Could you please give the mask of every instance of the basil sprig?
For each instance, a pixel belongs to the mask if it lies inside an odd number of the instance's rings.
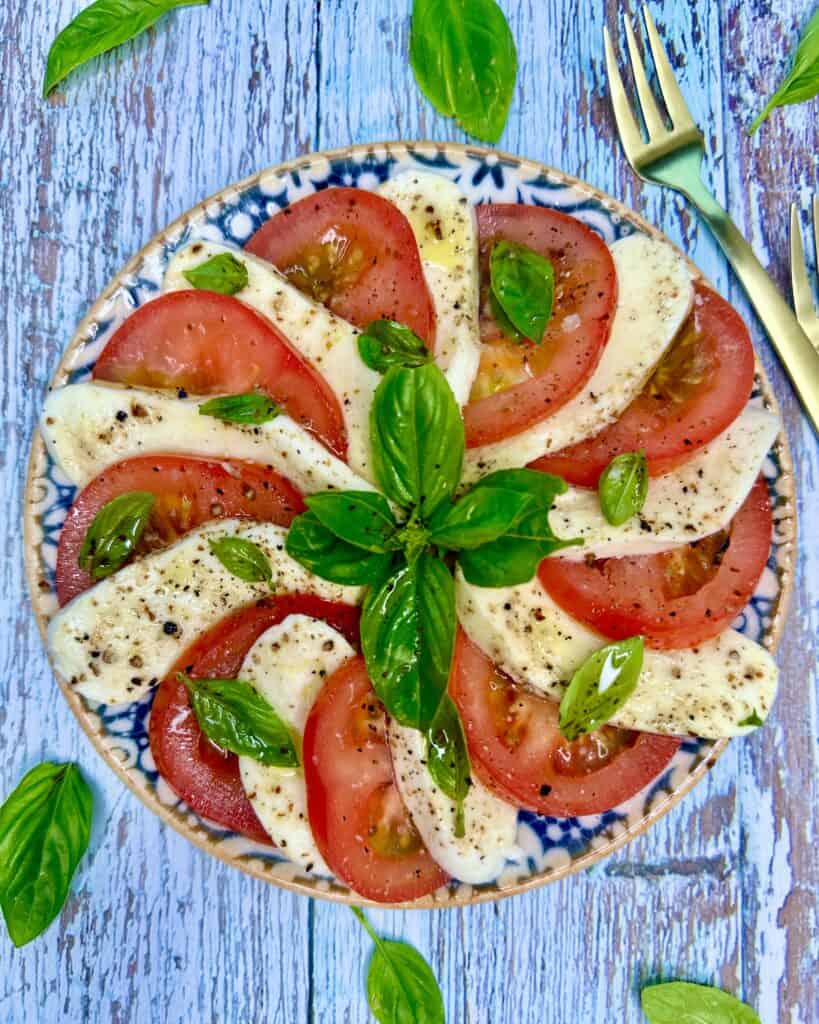
[[[233,575],[246,582],[261,582],[272,583],[272,569],[268,558],[258,545],[246,539],[233,536],[226,536],[209,540],[209,546],[212,552],[224,567]]]
[[[359,491],[327,492],[313,495],[305,499],[305,503],[321,524],[337,537],[355,546],[374,553],[384,553],[392,549],[397,527],[392,512],[385,498],[377,492]]]
[[[808,22],[800,38],[795,51],[790,71],[749,128],[749,134],[753,135],[762,123],[775,108],[809,100],[819,94],[819,8],[817,8]]]
[[[231,253],[220,253],[183,272],[183,276],[194,288],[231,296],[244,289],[248,285],[249,277],[246,265]]]
[[[314,512],[309,511],[294,519],[289,530],[286,543],[286,552],[311,572],[331,582],[346,586],[373,585],[385,577],[394,561],[393,553],[376,554],[341,539],[319,520]]]
[[[191,678],[180,672],[176,677],[186,686],[197,721],[203,733],[219,747],[241,756],[247,756],[263,764],[281,767],[297,767],[300,761],[292,734],[273,708],[248,682],[237,679]]]
[[[575,673],[561,701],[559,712],[559,728],[564,737],[570,741],[595,730],[607,723],[632,695],[637,685],[643,663],[644,637],[636,636],[604,646],[589,657]]]
[[[720,1024],[760,1024],[760,1019],[753,1009],[725,991],[709,986],[684,982],[669,982],[651,985],[641,990],[641,1006],[650,1024]]]
[[[554,269],[552,263],[528,247],[507,241],[500,241],[493,246],[490,257],[490,283],[492,307],[501,330],[514,341],[528,340],[536,344],[541,344],[552,313],[554,298]]]
[[[93,801],[91,792],[76,765],[44,762],[28,772],[0,808],[0,905],[11,940],[17,948],[36,938],[50,925],[65,904],[72,878],[89,842]]]
[[[212,417],[222,421],[242,424],[257,425],[271,421],[279,415],[281,409],[267,396],[257,392],[216,397],[199,405],[199,414]]]
[[[469,755],[463,725],[453,701],[445,695],[427,734],[427,764],[429,772],[436,784],[456,805],[455,837],[465,836],[464,804],[471,784]]]
[[[601,475],[598,482],[598,493],[601,510],[607,522],[615,526],[623,525],[630,518],[641,511],[647,498],[649,478],[647,461],[645,451],[641,450],[637,452],[621,454],[612,459]]]
[[[392,320],[381,319],[370,324],[358,339],[359,353],[364,363],[370,368],[379,373],[385,373],[393,366],[402,366],[408,368],[421,366],[431,361],[432,355],[423,341],[409,327]]]
[[[97,580],[109,576],[123,565],[137,548],[151,515],[156,499],[152,492],[133,491],[124,493],[110,500],[99,509],[85,534],[78,557],[79,566]]]

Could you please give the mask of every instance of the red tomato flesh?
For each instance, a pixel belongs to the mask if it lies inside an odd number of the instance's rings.
[[[247,393],[258,389],[266,393],[340,458],[346,455],[346,436],[339,402],[323,378],[313,369],[273,324],[233,297],[194,289],[168,293],[139,307],[118,328],[97,360],[93,373],[94,379],[150,388],[181,389],[194,395]]]
[[[180,671],[194,678],[236,678],[248,651],[263,633],[292,614],[302,614],[321,619],[344,635],[351,644],[358,646],[359,608],[326,601],[310,595],[295,594],[267,599],[233,614],[211,629],[186,650],[157,690],[150,716],[149,727],[151,750],[159,772],[175,793],[197,813],[223,827],[262,842],[271,842],[246,796],[239,773],[238,757],[215,746],[202,733],[190,704],[186,687],[175,676]]]

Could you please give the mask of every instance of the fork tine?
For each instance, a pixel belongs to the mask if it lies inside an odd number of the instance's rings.
[[[815,317],[811,288],[808,276],[800,222],[799,210],[796,203],[792,203],[790,214],[790,252],[792,288],[796,317],[808,334],[808,325],[812,323]]]
[[[665,105],[676,129],[696,129],[696,127],[668,59],[666,52],[647,4],[643,4],[643,12],[656,72]]]
[[[608,28],[604,26],[604,38],[606,65],[612,103],[621,142],[627,157],[633,163],[643,145],[642,135],[633,114],[618,67],[617,60]]]
[[[647,75],[635,34],[628,18],[625,17],[625,25],[627,41],[632,67],[633,74],[646,127],[650,142],[667,133],[666,125],[655,100]]]

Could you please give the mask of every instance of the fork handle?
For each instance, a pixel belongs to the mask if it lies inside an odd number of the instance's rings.
[[[819,355],[798,322],[793,312],[728,214],[702,183],[699,188],[686,189],[686,193],[700,213],[723,250],[734,271],[742,284],[786,371],[816,432],[819,433]]]

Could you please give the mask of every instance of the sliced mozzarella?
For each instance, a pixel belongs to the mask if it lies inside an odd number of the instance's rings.
[[[747,407],[725,431],[678,469],[650,481],[646,501],[640,513],[621,526],[611,526],[602,515],[596,490],[569,487],[566,493],[557,497],[550,520],[556,534],[562,538],[582,537],[585,545],[563,550],[556,556],[577,560],[589,557],[611,557],[654,553],[697,540],[726,527],[743,503],[779,430],[779,418],[761,409]]]
[[[611,251],[617,273],[618,298],[610,335],[594,373],[580,392],[552,415],[527,430],[498,442],[468,450],[463,481],[470,483],[494,470],[522,466],[547,453],[559,450],[597,433],[617,419],[643,388],[656,364],[670,345],[691,310],[694,294],[690,272],[684,258],[668,244],[639,234],[634,234],[613,243]]]
[[[436,785],[426,766],[426,740],[423,733],[390,721],[388,730],[395,777],[403,800],[417,829],[434,860],[452,877],[470,884],[478,884],[496,879],[509,859],[519,859],[520,851],[516,844],[517,824],[517,809],[495,796],[474,778],[464,804],[465,835],[459,838],[455,836],[456,809],[454,804]]]
[[[262,634],[246,655],[238,677],[251,683],[256,690],[273,708],[294,734],[301,738],[312,706],[326,678],[356,653],[344,637],[324,622],[304,615],[291,615]],[[330,873],[316,845],[308,820],[306,787],[303,768],[284,768],[264,764],[242,755],[239,759],[241,778],[247,795],[260,821],[277,846],[288,858],[308,872]]]
[[[204,398],[178,398],[175,394],[99,383],[81,383],[57,389],[48,396],[40,421],[41,433],[54,460],[71,482],[81,487],[107,467],[128,457],[166,453],[186,454],[203,457],[248,460],[271,466],[304,493],[333,489],[371,489],[367,483],[293,420],[283,414],[259,426],[228,423],[198,412]]]
[[[48,648],[56,671],[87,699],[112,704],[136,700],[158,683],[172,668],[178,657],[195,639],[227,615],[272,593],[310,592],[328,600],[356,603],[361,597],[361,588],[341,587],[314,576],[285,552],[286,530],[275,525],[229,519],[210,523],[188,534],[172,546],[132,562],[74,599],[54,616],[48,628]],[[245,582],[228,571],[211,551],[207,539],[235,535],[257,544],[270,561],[273,577],[271,585]]]
[[[616,726],[654,733],[687,734],[711,738],[739,735],[750,730],[738,725],[755,711],[764,720],[774,701],[779,676],[774,661],[764,648],[731,629],[695,648],[672,651],[645,650],[643,670],[635,692],[611,721]],[[524,585],[506,588],[479,588],[467,583],[458,570],[456,592],[459,621],[472,641],[513,679],[529,685],[558,702],[576,669],[595,651],[608,641],[576,621],[555,604],[536,578]]]
[[[458,186],[442,176],[427,172],[409,171],[387,182],[380,189],[381,194],[393,203],[409,221],[418,244],[425,278],[436,312],[435,359],[446,375],[458,403],[462,406],[467,403],[480,360],[478,240],[477,222],[474,209]]]

